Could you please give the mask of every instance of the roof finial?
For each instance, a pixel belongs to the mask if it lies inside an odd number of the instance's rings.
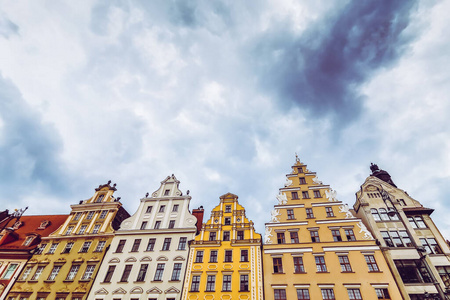
[[[148,191],[145,196],[147,199],[149,195]]]
[[[296,158],[296,162],[300,162],[300,160],[296,152],[295,154]]]

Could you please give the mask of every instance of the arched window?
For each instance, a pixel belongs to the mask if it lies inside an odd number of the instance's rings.
[[[380,207],[379,211],[381,218],[381,220],[386,221],[386,220],[390,220],[386,210],[387,209],[381,208]]]
[[[380,215],[379,214],[377,210],[378,209],[372,208],[371,211],[373,217],[375,221],[381,221]]]

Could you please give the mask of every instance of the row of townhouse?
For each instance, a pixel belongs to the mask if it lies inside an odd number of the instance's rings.
[[[450,249],[430,217],[433,210],[422,205],[396,186],[388,173],[372,165],[372,172],[356,194],[356,201],[352,209],[336,199],[336,192],[319,180],[315,172],[310,171],[297,157],[284,185],[276,196],[277,202],[270,214],[270,221],[265,224],[265,238],[255,232],[254,223],[247,218],[244,207],[238,203],[238,196],[228,193],[220,197],[220,203],[212,210],[210,219],[203,223],[203,208],[189,210],[189,191],[184,195],[179,188],[179,182],[173,174],[163,180],[158,190],[142,198],[135,214],[130,216],[113,195],[117,188],[109,182],[96,188],[93,197],[71,206],[71,215],[43,216],[0,217],[0,300],[41,300],[46,299],[69,300],[170,300],[225,299],[264,299],[273,300],[296,299],[350,300],[366,299],[447,299],[450,285]]]

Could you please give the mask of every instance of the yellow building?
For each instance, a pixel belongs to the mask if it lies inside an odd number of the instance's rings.
[[[246,219],[245,210],[238,202],[236,195],[228,193],[220,197],[220,204],[212,210],[211,218],[203,225],[200,233],[191,244],[184,285],[182,299],[188,300],[201,299],[263,299],[261,255],[261,235],[255,232],[253,222]]]
[[[362,299],[366,300],[383,299],[402,299],[384,257],[372,236],[360,220],[354,217],[346,205],[336,199],[336,193],[318,179],[315,172],[310,172],[304,164],[297,158],[291,173],[287,175],[287,181],[277,197],[278,203],[271,212],[271,221],[267,223],[263,251],[265,300],[302,299]]]
[[[104,255],[114,235],[114,230],[118,228],[122,220],[130,216],[122,207],[122,204],[112,195],[116,190],[115,185],[111,186],[109,181],[107,184],[100,186],[96,189],[93,197],[78,204],[71,206],[72,210],[70,215],[62,226],[47,237],[43,237],[39,246],[8,294],[8,300],[28,299],[45,300],[80,300],[86,298]]]

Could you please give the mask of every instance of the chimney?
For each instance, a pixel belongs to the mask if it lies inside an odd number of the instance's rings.
[[[196,222],[197,229],[197,233],[198,235],[201,230],[203,221],[204,211],[203,206],[201,206],[197,209],[193,209],[192,212],[192,213],[197,219],[197,224]]]

